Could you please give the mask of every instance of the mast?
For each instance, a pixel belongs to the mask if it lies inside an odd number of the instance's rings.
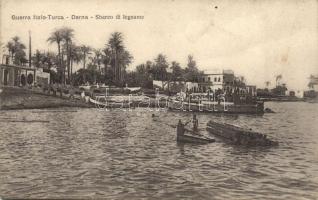
[[[32,53],[31,46],[31,32],[29,29],[29,66],[31,69],[31,51]]]

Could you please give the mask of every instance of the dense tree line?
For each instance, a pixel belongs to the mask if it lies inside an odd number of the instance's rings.
[[[94,49],[87,45],[75,44],[74,39],[75,35],[74,30],[68,27],[61,27],[53,31],[47,39],[48,44],[56,45],[57,49],[56,53],[37,50],[32,57],[33,66],[42,68],[51,74],[51,83],[56,83],[78,85],[87,84],[85,83],[94,84],[98,83],[103,84],[121,86],[141,86],[147,88],[152,88],[152,80],[171,81],[197,81],[202,72],[199,71],[195,61],[191,55],[188,56],[188,65],[183,69],[178,62],[174,61],[168,63],[166,55],[160,54],[153,60],[136,66],[135,70],[127,72],[127,67],[131,64],[133,57],[125,46],[123,34],[119,32],[113,32],[103,48],[99,49]],[[20,65],[27,62],[25,50],[26,46],[21,42],[19,37],[15,37],[6,44],[10,57],[14,60],[14,64]],[[80,66],[79,70],[75,71],[74,68],[75,65]]]
[[[126,80],[128,85],[135,86],[140,86],[146,88],[152,88],[152,84],[153,80],[157,80],[166,82],[187,81],[194,82],[198,82],[203,73],[203,72],[199,70],[194,59],[192,55],[188,55],[188,62],[186,67],[182,68],[180,64],[176,61],[168,62],[166,56],[160,53],[153,61],[148,61],[145,63],[136,66],[135,70],[128,73],[128,76]]]

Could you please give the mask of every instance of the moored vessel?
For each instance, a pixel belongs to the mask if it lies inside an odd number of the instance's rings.
[[[184,111],[193,112],[197,112],[218,113],[227,113],[248,114],[263,114],[264,112],[264,102],[260,101],[258,101],[254,104],[239,104],[229,103],[223,102],[225,103],[209,102],[187,102],[183,101],[171,100],[168,105],[168,108],[171,110]]]

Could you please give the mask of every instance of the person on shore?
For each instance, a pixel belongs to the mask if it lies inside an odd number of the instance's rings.
[[[69,95],[70,93],[69,98],[71,99],[75,99],[75,93],[74,88],[70,87],[69,90]]]
[[[81,98],[84,99],[85,97],[85,92],[83,90],[81,93]]]

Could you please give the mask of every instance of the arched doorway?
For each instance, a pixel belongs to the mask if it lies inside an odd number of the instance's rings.
[[[30,86],[33,82],[33,75],[32,74],[28,74],[27,78],[27,82]]]
[[[3,85],[8,85],[9,77],[9,70],[5,69],[3,72]]]
[[[8,77],[9,71],[6,69],[4,69],[4,80],[3,78],[4,82],[3,80],[4,85],[8,85]]]
[[[22,74],[21,77],[21,82],[22,86],[25,86],[26,84],[26,78],[24,74]]]

